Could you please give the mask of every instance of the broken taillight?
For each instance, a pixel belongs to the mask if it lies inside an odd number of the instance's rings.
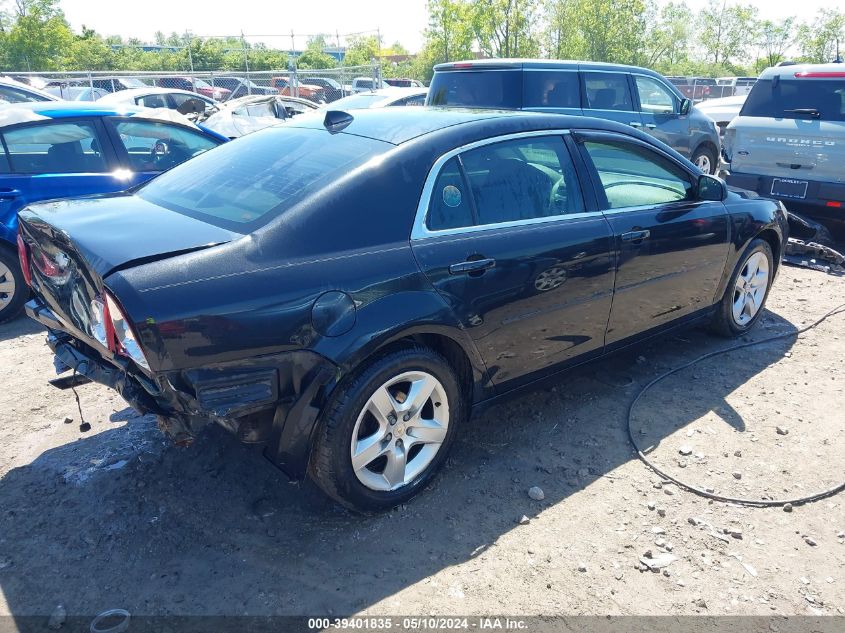
[[[29,247],[25,242],[19,233],[17,236],[17,242],[18,252],[21,268],[26,284],[31,287],[32,283],[32,280],[30,264],[30,251]]]
[[[105,299],[98,297],[93,298],[90,305],[91,319],[91,334],[101,345],[113,353],[127,357],[143,368],[149,370],[149,365],[141,349],[131,325],[125,316],[117,300],[109,293],[104,292]]]
[[[149,365],[145,357],[132,327],[116,299],[106,292],[105,314],[107,318],[107,322],[111,327],[111,337],[115,342],[115,351],[119,354],[129,357],[137,364],[145,369],[149,370]]]

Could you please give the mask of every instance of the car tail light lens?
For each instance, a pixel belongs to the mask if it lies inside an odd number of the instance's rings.
[[[30,250],[28,245],[24,241],[21,235],[17,234],[17,241],[18,253],[23,276],[27,286],[31,287],[32,283],[32,280],[30,264]]]
[[[145,369],[149,370],[149,366],[130,324],[116,300],[106,291],[104,300],[97,296],[90,303],[90,328],[92,336],[104,347],[116,354],[126,356]]]
[[[839,201],[827,201],[826,204],[827,207],[837,208],[841,208],[843,207],[843,203]]]
[[[117,302],[110,294],[106,291],[106,314],[109,318],[106,325],[110,323],[113,339],[116,343],[116,352],[130,358],[137,364],[149,371],[149,365],[143,353],[130,323]]]

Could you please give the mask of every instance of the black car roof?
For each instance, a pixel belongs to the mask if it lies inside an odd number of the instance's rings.
[[[398,145],[431,133],[458,126],[477,127],[473,124],[481,124],[487,136],[493,136],[529,130],[583,128],[621,132],[630,134],[634,132],[630,127],[611,121],[589,117],[542,113],[523,111],[404,106],[390,108],[350,110],[346,113],[352,116],[352,121],[337,131],[378,140]],[[333,111],[329,108],[301,115],[286,125],[302,128],[325,129],[324,121],[327,113]]]

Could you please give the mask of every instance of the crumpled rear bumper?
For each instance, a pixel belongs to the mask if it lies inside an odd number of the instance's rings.
[[[161,373],[147,376],[129,360],[119,357],[105,358],[100,352],[63,331],[61,322],[37,299],[27,303],[26,314],[48,327],[47,343],[56,355],[57,367],[62,365],[93,381],[114,389],[139,412],[159,415],[162,427],[181,441],[194,435],[207,423],[216,422],[235,434],[244,442],[265,445],[265,455],[291,478],[300,479],[306,474],[313,433],[322,406],[339,375],[336,366],[320,355],[304,350],[271,355],[220,365]]]

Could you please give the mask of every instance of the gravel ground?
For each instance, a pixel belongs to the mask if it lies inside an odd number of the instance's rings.
[[[53,360],[36,325],[22,319],[0,327],[0,615],[48,615],[61,603],[69,615],[88,615],[116,606],[140,614],[348,615],[353,614],[694,614],[845,614],[845,495],[792,508],[757,509],[706,500],[667,483],[637,460],[626,435],[626,409],[640,388],[660,373],[728,343],[698,330],[686,331],[568,374],[556,385],[491,409],[463,429],[441,478],[411,504],[378,517],[356,517],[334,506],[310,484],[292,485],[256,452],[213,428],[188,450],[167,445],[150,418],[137,416],[117,395],[96,384],[77,389],[90,431],[82,434],[73,395],[48,386]],[[721,494],[759,498],[799,497],[838,484],[845,475],[845,314],[805,335],[730,353],[681,372],[647,392],[634,414],[634,435],[655,462],[678,478]],[[845,300],[844,279],[786,267],[777,281],[764,319],[748,340],[797,329]],[[528,496],[533,485],[543,489],[542,501]],[[653,566],[671,561],[665,568],[645,572],[642,560]]]

